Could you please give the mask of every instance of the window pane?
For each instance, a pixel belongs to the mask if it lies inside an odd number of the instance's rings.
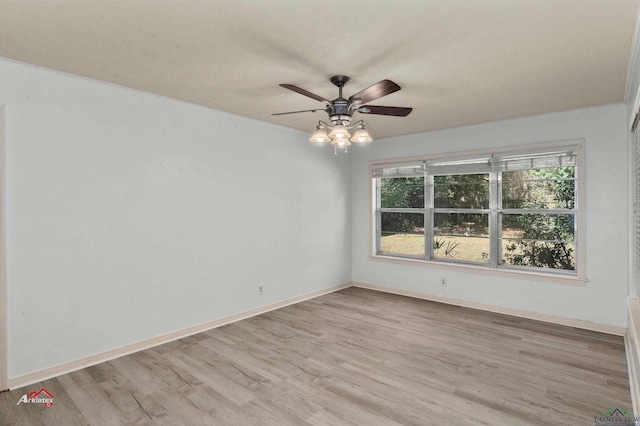
[[[489,207],[489,174],[466,174],[459,175],[434,176],[434,207],[439,208],[469,208],[484,209]]]
[[[501,263],[506,264],[556,269],[575,270],[575,229],[574,224],[575,218],[574,214],[548,214],[538,213],[536,214],[503,214],[502,219],[501,241],[502,251],[502,258]]]
[[[502,192],[503,208],[554,209],[573,209],[575,204],[575,167],[562,167],[506,172],[502,172]]]
[[[451,259],[487,263],[489,262],[489,247],[488,214],[434,213],[434,237],[433,242],[434,254],[434,258],[438,259]]]
[[[381,178],[381,208],[424,208],[424,177],[410,177],[406,178]]]
[[[381,232],[380,251],[383,253],[390,253],[404,255],[424,257],[425,252],[424,245],[424,214],[420,213],[397,213],[381,212]]]

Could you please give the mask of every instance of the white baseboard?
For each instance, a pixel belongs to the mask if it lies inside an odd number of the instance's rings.
[[[638,415],[638,405],[640,402],[640,384],[638,375],[640,364],[640,335],[638,334],[640,331],[640,303],[637,299],[628,297],[628,329],[625,338],[625,353],[626,351],[630,389],[634,415]]]
[[[406,290],[359,282],[347,282],[335,286],[302,295],[208,322],[173,332],[76,360],[20,376],[9,378],[8,383],[10,389],[15,389],[85,368],[123,356],[196,334],[208,330],[258,315],[287,306],[353,286],[378,291],[465,307],[568,326],[622,336],[626,334],[626,328],[593,323],[533,312],[482,304],[468,301]],[[636,402],[640,402],[638,395],[638,382],[631,386],[635,412]],[[633,329],[640,331],[640,305],[638,305],[638,325]],[[625,337],[625,343],[633,341],[637,344],[638,340],[633,340]],[[630,369],[630,382],[636,376]]]
[[[24,375],[10,378],[8,382],[9,388],[12,390],[85,368],[120,357],[199,333],[205,331],[281,308],[343,289],[351,286],[350,281],[335,286],[305,294],[236,314],[152,338],[80,359],[72,361]]]
[[[464,300],[428,294],[409,290],[404,290],[383,286],[353,281],[353,286],[400,295],[432,301],[491,312],[529,319],[556,324],[621,336],[625,336],[626,332],[626,328],[602,324],[599,324],[586,321],[539,313],[478,303]]]

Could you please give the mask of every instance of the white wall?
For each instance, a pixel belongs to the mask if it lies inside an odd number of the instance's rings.
[[[177,330],[342,283],[350,280],[350,177],[348,157],[334,157],[332,149],[310,146],[304,133],[128,89],[0,59],[0,103],[7,105],[7,192],[9,316],[9,378],[19,376]],[[257,296],[258,283],[266,288],[264,296]]]
[[[358,152],[352,161],[352,233],[352,279],[356,281],[501,307],[516,309],[622,327],[626,326],[626,305],[628,274],[628,193],[627,128],[627,105],[619,104],[543,115],[378,140],[366,150]],[[519,145],[579,138],[585,138],[586,176],[587,277],[589,281],[584,287],[449,271],[439,269],[389,264],[369,260],[369,195],[368,166],[371,160]],[[448,277],[448,287],[441,287],[438,280],[442,276]]]
[[[627,80],[627,84],[625,96],[625,100],[627,103],[629,108],[628,112],[629,116],[628,119],[630,123],[636,112],[633,110],[640,85],[640,16],[636,23],[631,51],[630,52],[630,57]]]

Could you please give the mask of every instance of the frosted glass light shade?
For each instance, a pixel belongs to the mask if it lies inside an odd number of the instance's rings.
[[[327,135],[326,130],[322,127],[318,126],[314,132],[309,140],[312,142],[321,144],[322,143],[328,143],[330,140],[329,136]]]
[[[331,145],[342,146],[347,146],[352,145],[346,137],[344,138],[337,138],[331,141]]]
[[[367,143],[372,142],[372,139],[369,134],[367,130],[363,128],[359,128],[354,134],[352,138],[351,137],[351,142],[358,143]]]
[[[340,124],[334,126],[332,130],[329,134],[328,136],[333,139],[347,139],[351,136],[346,127]]]

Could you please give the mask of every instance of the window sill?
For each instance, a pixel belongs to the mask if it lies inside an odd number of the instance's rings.
[[[369,255],[370,260],[378,262],[421,267],[447,270],[500,277],[513,278],[525,280],[541,281],[549,283],[554,283],[577,286],[586,286],[588,279],[575,276],[568,276],[550,273],[497,268],[464,264],[456,264],[448,262],[428,261],[420,259],[414,259],[397,257],[385,255]]]

